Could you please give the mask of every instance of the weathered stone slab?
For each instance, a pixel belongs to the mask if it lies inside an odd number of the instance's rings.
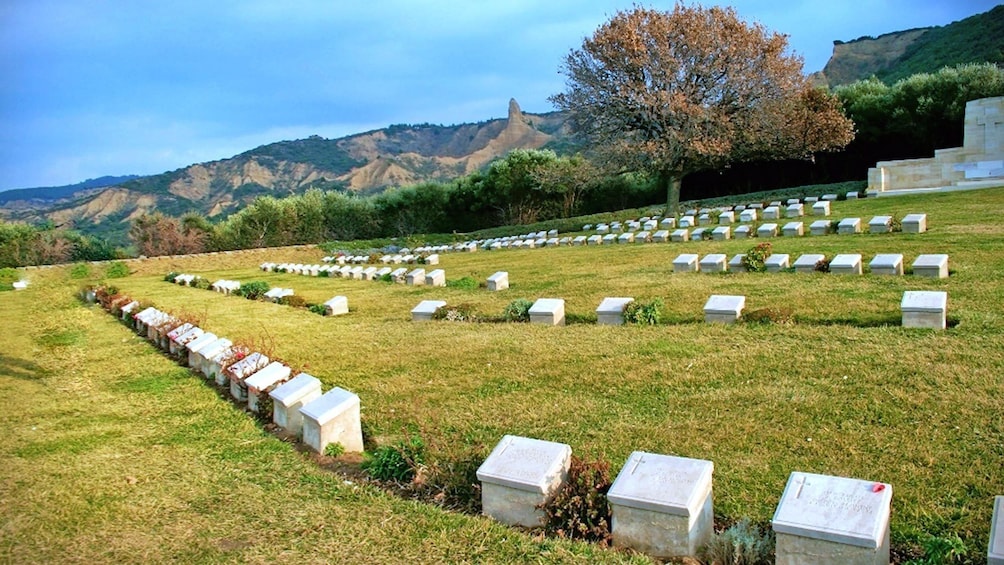
[[[789,254],[771,254],[765,261],[765,265],[767,272],[776,273],[789,268],[789,261],[790,257]]]
[[[482,484],[482,513],[508,525],[528,527],[542,526],[544,515],[540,507],[550,499],[566,480],[571,458],[571,447],[565,444],[515,436],[505,435],[477,471],[477,476]]]
[[[303,442],[315,452],[324,453],[327,446],[333,443],[340,444],[345,452],[363,452],[363,444],[360,417],[360,400],[358,396],[342,388],[336,387],[312,401],[303,405],[300,410],[302,421]]]
[[[611,233],[603,236],[603,244],[616,244],[618,236],[616,233]]]
[[[869,269],[872,275],[902,276],[904,272],[903,265],[903,254],[877,254],[869,264]]]
[[[739,218],[740,222],[757,222],[757,213],[756,209],[750,209],[746,209],[740,212]]]
[[[883,215],[881,216],[874,216],[869,222],[869,233],[876,234],[890,233],[892,230],[892,217]]]
[[[489,291],[501,291],[509,288],[508,272],[504,271],[498,271],[487,278],[487,287]]]
[[[575,246],[579,246],[586,245],[587,239],[589,239],[585,236],[581,235],[575,237],[572,241],[572,245]]]
[[[658,243],[665,243],[669,241],[670,237],[670,232],[666,230],[659,230],[654,233],[653,238],[653,242]]]
[[[708,226],[712,224],[711,215],[705,212],[698,216],[698,226]]]
[[[252,352],[243,358],[236,361],[227,367],[224,372],[230,383],[230,391],[233,398],[240,402],[247,402],[247,390],[246,379],[268,365],[270,360],[267,356],[258,352]]]
[[[690,233],[688,229],[681,228],[673,231],[671,235],[671,242],[684,242],[688,241],[690,237]]]
[[[856,234],[861,232],[861,222],[860,218],[846,218],[839,221],[837,228],[837,233],[842,235],[847,234]]]
[[[617,242],[621,244],[634,243],[635,239],[635,234],[631,232],[625,232],[618,237]]]
[[[838,195],[830,193],[831,194],[825,194],[822,196],[822,200],[825,201],[830,201],[830,202],[839,200],[838,199]]]
[[[825,235],[829,234],[832,228],[832,223],[828,220],[818,220],[810,223],[810,234],[814,236],[818,236]]]
[[[745,239],[750,237],[753,228],[749,225],[739,225],[735,230],[733,235],[735,239]]]
[[[321,382],[316,378],[306,373],[301,373],[292,379],[281,384],[269,393],[273,401],[273,422],[290,433],[300,437],[302,433],[302,415],[300,411],[303,405],[307,404],[320,397],[322,393]]]
[[[902,326],[910,328],[946,329],[947,292],[941,291],[905,291],[901,302]]]
[[[722,241],[727,240],[731,238],[731,227],[727,226],[720,226],[712,230],[712,239],[716,241]]]
[[[782,229],[782,233],[784,237],[800,237],[804,235],[804,222],[789,222],[784,225]]]
[[[746,272],[746,268],[743,261],[745,254],[736,254],[729,260],[728,267],[730,271],[735,272]]]
[[[923,213],[916,214],[909,214],[904,217],[901,223],[903,233],[922,233],[926,232],[927,224],[927,215]]]
[[[791,203],[786,208],[786,218],[798,218],[804,216],[804,204],[800,203]]]
[[[692,215],[688,215],[682,217],[677,225],[681,228],[690,228],[694,227],[696,223],[696,218]]]
[[[944,254],[925,254],[917,257],[911,266],[914,276],[937,278],[946,278],[949,276],[948,267],[948,255]]]
[[[641,231],[636,233],[634,241],[637,243],[649,243],[652,241],[652,237],[649,231]]]
[[[433,316],[438,309],[446,305],[446,301],[440,300],[423,300],[415,308],[411,310],[412,321],[428,321],[432,320]]]
[[[446,287],[446,282],[445,271],[442,269],[435,269],[425,275],[425,286],[442,287]]]
[[[676,219],[667,217],[662,219],[659,223],[662,228],[667,229],[672,229],[676,227]]]
[[[267,395],[270,391],[289,379],[291,373],[291,369],[279,362],[273,362],[248,377],[245,381],[247,392],[248,407],[252,412],[259,413],[260,399]]]
[[[812,204],[812,216],[830,216],[831,212],[830,201],[820,201]]]
[[[857,191],[850,191],[846,193],[846,199],[849,200],[855,200],[859,198],[859,192]]]
[[[558,326],[563,326],[565,322],[564,299],[541,298],[537,300],[529,310],[530,319],[531,323]]]
[[[814,272],[816,264],[825,259],[825,255],[819,254],[802,254],[792,265],[797,273],[810,274]]]
[[[624,322],[623,315],[624,309],[635,299],[623,297],[605,297],[596,310],[597,316],[597,324],[604,325],[622,325]]]
[[[711,295],[704,306],[705,319],[706,323],[720,323],[731,324],[736,322],[740,317],[745,306],[745,296],[723,295]]]
[[[220,338],[211,332],[206,332],[185,345],[188,352],[188,366],[201,372],[200,358],[199,354],[202,349],[216,342]]]
[[[780,219],[780,211],[779,207],[775,205],[771,205],[764,209],[762,214],[763,220],[776,220]]]
[[[735,222],[735,212],[731,211],[725,211],[720,213],[718,217],[718,221],[719,225],[724,226],[730,225]]]
[[[889,565],[889,521],[892,492],[891,485],[848,478],[793,472],[790,476],[773,518],[772,526],[776,534],[776,564],[791,565],[810,563],[822,565]]]
[[[201,336],[205,333],[202,329],[195,326],[192,326],[189,330],[179,335],[175,338],[171,340],[169,347],[169,352],[173,355],[187,354],[186,346],[193,341]]]
[[[613,541],[616,546],[629,548],[660,559],[690,556],[695,557],[697,552],[710,538],[713,532],[712,474],[713,462],[637,451],[632,453],[609,489],[607,496],[611,508]]]
[[[593,235],[588,237],[587,242],[590,245],[603,245],[603,236],[596,234]]]
[[[699,260],[699,271],[707,273],[718,273],[727,271],[727,256],[724,254],[708,254]]]
[[[762,238],[772,238],[777,236],[778,230],[778,225],[775,223],[765,223],[760,226],[757,230],[757,237]]]
[[[681,254],[673,260],[672,264],[674,273],[695,272],[699,271],[699,264],[698,262],[699,258],[697,254]]]
[[[705,235],[709,233],[709,229],[704,227],[700,227],[693,230],[690,235],[691,240],[696,241],[701,241],[705,239]]]
[[[440,258],[438,254],[433,253],[425,257],[425,264],[435,266],[440,264]]]
[[[335,316],[348,314],[349,310],[347,297],[343,296],[336,296],[323,303],[325,310],[325,316]]]
[[[989,537],[987,559],[988,565],[1004,565],[1004,496],[996,496],[994,506]]]
[[[425,268],[417,268],[407,273],[408,274],[405,276],[406,284],[410,286],[420,286],[425,284]]]
[[[831,261],[829,266],[831,274],[861,275],[863,271],[862,266],[862,258],[861,254],[837,254]]]

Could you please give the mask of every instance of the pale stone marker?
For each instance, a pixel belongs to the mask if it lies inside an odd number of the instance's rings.
[[[946,329],[947,292],[941,291],[905,291],[901,302],[902,326],[910,328]]]
[[[610,229],[608,225],[604,224],[599,224],[596,229],[597,234],[604,234],[609,233]]]
[[[425,264],[434,266],[439,264],[440,258],[438,254],[431,254],[425,258]]]
[[[631,454],[607,493],[611,511],[611,527],[614,546],[627,547],[659,559],[692,556],[710,539],[714,526],[712,486],[713,462],[637,451]]]
[[[903,254],[877,254],[868,265],[872,275],[881,275],[900,276],[904,274],[903,263]]]
[[[731,228],[728,226],[720,226],[715,228],[712,232],[712,238],[716,241],[720,241],[727,240],[731,238]]]
[[[495,273],[487,278],[487,287],[489,291],[501,291],[509,288],[508,272],[500,271]]]
[[[856,234],[861,232],[861,222],[860,218],[847,218],[841,220],[838,224],[837,229],[837,233],[842,235],[845,234]]]
[[[211,332],[207,332],[185,345],[188,352],[188,366],[201,372],[200,355],[202,349],[216,342],[220,338]]]
[[[619,297],[605,297],[596,310],[597,316],[597,324],[602,325],[621,325],[624,323],[623,314],[624,309],[634,300],[633,298]]]
[[[673,231],[671,235],[671,242],[685,242],[689,240],[690,233],[688,229],[681,228]]]
[[[681,254],[673,260],[672,264],[674,273],[692,272],[696,272],[699,270],[698,255],[696,254]]]
[[[383,267],[376,271],[374,276],[374,280],[378,280],[384,276],[390,274],[393,270],[389,267]]]
[[[804,216],[804,204],[800,203],[795,203],[793,204],[789,204],[786,209],[786,218],[796,218]]]
[[[817,216],[830,216],[831,210],[829,201],[820,201],[812,204],[812,215]]]
[[[587,241],[587,237],[582,235],[580,235],[575,237],[572,241],[572,245],[575,246],[580,246],[585,245]]]
[[[921,213],[917,214],[909,214],[903,218],[901,223],[903,233],[922,233],[926,232],[926,227],[927,218],[926,214]]]
[[[709,213],[703,213],[698,216],[698,226],[709,226],[712,222]]]
[[[874,216],[869,222],[869,233],[875,234],[890,233],[892,230],[892,216]]]
[[[862,258],[861,254],[838,254],[830,261],[830,273],[835,274],[861,275],[863,271],[862,266]]]
[[[994,506],[989,537],[987,560],[988,565],[1004,565],[1004,496],[996,496]]]
[[[127,320],[131,313],[139,306],[139,302],[134,300],[122,307],[120,311],[122,320]],[[89,303],[94,301],[89,299]],[[93,294],[93,291],[88,291],[92,294]]]
[[[762,238],[772,238],[777,236],[778,228],[777,223],[767,223],[761,225],[757,230],[757,237]]]
[[[803,201],[807,204],[814,204],[818,202],[820,198],[811,196],[809,197],[805,197]]]
[[[696,223],[694,215],[686,215],[688,216],[683,216],[680,220],[678,224],[680,228],[690,228],[694,227]]]
[[[173,354],[177,350],[176,339],[196,326],[187,322],[176,327],[167,333],[169,352]]]
[[[800,237],[804,235],[804,222],[788,222],[783,226],[782,231],[783,236],[788,237]]]
[[[858,199],[859,195],[858,191],[850,191],[846,193],[846,199],[849,200],[853,200]]]
[[[757,213],[756,209],[746,209],[742,211],[741,210],[739,218],[741,222],[757,222]]]
[[[588,237],[587,242],[590,245],[602,245],[603,241],[603,236],[597,234]]]
[[[745,306],[745,296],[721,295],[711,295],[704,306],[705,323],[720,323],[731,324],[736,322],[740,317]]]
[[[743,261],[745,254],[736,254],[729,260],[728,267],[730,271],[737,272],[747,272]]]
[[[702,241],[705,237],[705,233],[708,233],[708,228],[702,227],[695,229],[691,232],[690,236],[693,241]]]
[[[789,254],[771,254],[765,261],[765,266],[768,273],[777,273],[785,269],[789,268]]]
[[[649,231],[639,231],[635,236],[635,242],[640,243],[649,243],[653,240]]]
[[[553,237],[546,240],[546,246],[549,247],[554,247],[559,246],[560,242],[559,238]]]
[[[779,220],[780,212],[778,206],[773,205],[769,206],[763,210],[762,216],[764,220]]]
[[[364,267],[360,266],[357,266],[351,269],[350,274],[351,279],[356,280],[363,280],[364,276],[363,277]]]
[[[621,244],[634,243],[635,239],[635,234],[631,232],[625,232],[618,237],[617,242]]]
[[[482,485],[482,513],[504,524],[513,526],[536,527],[543,525],[544,513],[539,507],[546,503],[565,482],[571,459],[571,447],[565,444],[515,436],[505,435],[477,471],[477,476]]]
[[[938,278],[947,278],[949,274],[948,271],[948,255],[942,254],[925,254],[917,257],[911,266],[915,276]]]
[[[410,286],[420,286],[425,284],[425,272],[424,268],[417,268],[407,273],[406,278],[406,284]]]
[[[811,561],[814,565],[888,565],[890,560],[889,547],[889,522],[892,493],[892,485],[848,478],[793,472],[790,476],[773,518],[772,526],[776,534],[776,565],[800,565]]]
[[[316,399],[303,405],[300,410],[302,421],[303,442],[314,451],[323,454],[328,445],[334,443],[340,444],[345,452],[363,452],[363,444],[360,417],[360,400],[357,395],[341,388],[335,387]]]
[[[348,306],[347,297],[343,296],[336,296],[323,303],[325,310],[325,316],[335,316],[347,314],[349,311]]]
[[[430,321],[438,309],[446,305],[446,301],[440,300],[423,300],[415,308],[411,310],[412,321]]]
[[[390,273],[392,280],[397,283],[404,283],[406,275],[408,271],[407,268],[402,267],[395,270]]]
[[[659,222],[660,226],[666,229],[672,229],[676,227],[676,218],[667,218],[663,219]]]
[[[751,233],[752,229],[750,225],[741,225],[736,228],[733,234],[736,239],[745,239],[749,237]]]
[[[604,244],[616,244],[618,235],[614,233],[610,233],[604,236],[603,236],[602,240]]]
[[[799,203],[801,201],[797,198],[786,199],[786,205],[794,205]]]
[[[169,348],[169,352],[173,355],[187,354],[186,349],[187,344],[202,336],[205,332],[200,328],[194,326],[187,331],[181,334],[171,341]]]
[[[300,437],[302,431],[302,415],[299,408],[321,396],[322,391],[321,382],[316,378],[306,373],[301,373],[292,379],[280,385],[269,393],[273,401],[273,422],[290,433]]]
[[[269,358],[258,352],[253,352],[243,358],[233,363],[225,369],[225,373],[230,382],[230,391],[233,398],[238,401],[247,402],[247,390],[246,379],[269,364]]]
[[[376,267],[372,267],[365,268],[362,272],[362,279],[370,281],[374,279],[378,270]]]
[[[446,285],[445,271],[441,269],[436,269],[425,275],[425,283],[427,286],[440,287],[445,287]]]
[[[718,273],[727,271],[727,256],[724,254],[707,254],[699,262],[699,271],[707,273]]]
[[[792,265],[797,273],[805,273],[810,274],[814,272],[816,264],[825,259],[825,255],[819,254],[802,254]]]
[[[669,231],[665,230],[658,230],[653,236],[653,242],[658,243],[665,243],[669,241],[670,235]]]
[[[732,211],[726,211],[719,214],[718,219],[719,225],[726,226],[730,225],[735,222],[735,213]]]
[[[259,399],[264,395],[268,394],[271,390],[289,379],[291,373],[291,369],[279,362],[272,362],[265,367],[259,370],[247,378],[245,382],[247,390],[248,407],[252,412],[259,413]]]
[[[529,308],[530,322],[532,323],[556,326],[561,326],[565,325],[564,299],[540,298]]]
[[[810,234],[813,236],[827,235],[830,232],[832,224],[829,220],[818,220],[810,223]]]
[[[839,200],[838,199],[838,194],[834,194],[830,193],[832,194],[825,194],[822,196],[822,200],[825,201],[830,201],[830,202]]]

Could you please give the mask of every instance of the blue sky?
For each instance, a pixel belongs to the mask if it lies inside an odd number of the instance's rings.
[[[400,123],[456,124],[505,116],[509,98],[516,98],[526,112],[552,111],[546,97],[562,90],[564,82],[558,71],[563,56],[618,10],[630,8],[632,3],[591,0],[460,2],[409,0],[301,0],[269,1],[0,0],[0,189],[68,184],[104,175],[154,174],[197,163],[225,158],[266,143],[316,134],[332,138]],[[832,52],[832,41],[932,25],[942,25],[993,8],[995,0],[788,1],[742,0],[731,3],[742,17],[789,36],[792,49],[805,58],[806,73],[821,69]],[[654,0],[643,5],[669,10],[674,3]]]

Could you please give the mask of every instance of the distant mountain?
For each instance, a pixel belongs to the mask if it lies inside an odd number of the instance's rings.
[[[94,179],[90,179],[76,184],[62,186],[14,189],[0,192],[0,206],[4,206],[10,203],[20,201],[26,206],[35,205],[39,206],[50,205],[54,202],[68,198],[85,191],[112,186],[139,178],[137,175],[128,175],[124,176],[105,176]]]
[[[849,42],[834,41],[833,54],[822,71],[813,75],[815,81],[832,87],[875,76],[889,84],[914,74],[934,72],[944,67],[965,63],[1004,63],[1004,5],[999,5],[987,12],[975,15],[945,26],[914,29],[890,33],[875,37],[862,37]]]

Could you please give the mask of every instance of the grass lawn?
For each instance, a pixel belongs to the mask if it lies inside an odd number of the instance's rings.
[[[263,261],[319,262],[323,251],[301,248],[131,262],[132,276],[105,282],[174,314],[190,314],[215,334],[258,345],[295,368],[360,395],[364,426],[379,444],[414,430],[428,442],[432,460],[478,462],[506,433],[568,443],[579,456],[610,461],[616,471],[634,449],[713,460],[715,513],[723,520],[770,520],[789,473],[796,470],[892,483],[893,546],[908,554],[926,535],[960,535],[977,563],[985,557],[993,495],[1004,494],[1004,238],[1003,189],[833,202],[833,218],[927,212],[929,232],[771,239],[777,253],[863,254],[904,253],[906,267],[921,253],[948,253],[952,275],[949,279],[811,274],[672,274],[671,260],[681,253],[742,253],[759,240],[558,248],[441,255],[448,280],[509,271],[510,290],[408,287],[386,283],[263,273],[256,266]],[[72,295],[82,283],[100,280],[102,266],[92,266],[89,278],[72,279],[69,268],[30,270],[28,291],[0,293],[0,315],[7,325],[0,347],[0,387],[10,406],[0,414],[4,463],[0,472],[0,560],[9,561],[498,561],[622,561],[645,558],[518,532],[479,518],[400,498],[329,472],[264,430],[191,373],[168,360],[97,307],[83,306]],[[564,327],[484,323],[411,323],[409,312],[422,299],[441,299],[496,315],[513,299],[563,298],[574,323]],[[170,270],[282,286],[315,303],[345,294],[351,314],[327,319],[303,310],[167,284],[161,278]],[[795,325],[705,326],[701,307],[710,294],[743,294],[749,309],[791,308]],[[951,328],[944,332],[899,328],[899,302],[905,290],[947,290]],[[657,326],[596,327],[594,310],[605,295],[664,300],[663,323]]]

